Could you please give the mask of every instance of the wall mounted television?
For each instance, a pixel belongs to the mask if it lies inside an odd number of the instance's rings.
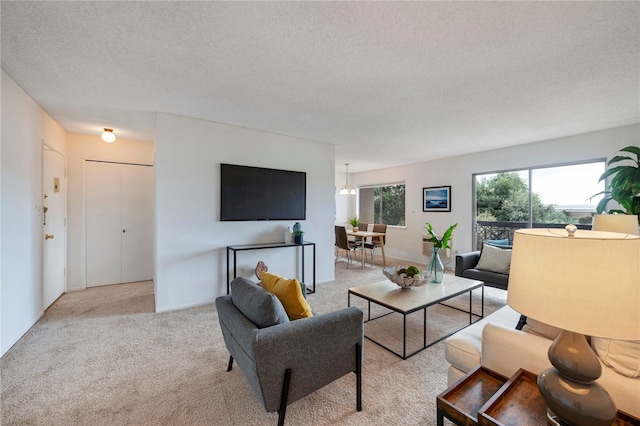
[[[304,220],[306,213],[306,173],[304,172],[264,168],[221,163],[220,168],[220,221],[297,220]]]

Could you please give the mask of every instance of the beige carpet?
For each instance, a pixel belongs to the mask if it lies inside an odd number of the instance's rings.
[[[1,425],[275,425],[278,414],[265,412],[238,368],[226,373],[228,357],[221,335],[214,305],[158,314],[154,313],[153,283],[145,282],[94,288],[64,295],[48,310],[43,318],[1,358]],[[411,425],[435,425],[435,398],[446,386],[446,363],[441,342],[405,361],[365,339],[363,378],[363,412],[355,411],[355,375],[348,375],[288,407],[286,423],[292,425],[323,425],[327,424],[372,425],[402,424]],[[347,288],[384,279],[379,266],[368,267],[363,271],[353,264],[348,270],[342,258],[336,265],[336,281],[317,285],[317,293],[307,297],[316,314],[347,306]],[[428,310],[429,340],[435,329],[446,329],[465,321],[467,316],[451,309],[437,306]],[[401,316],[393,314],[377,324],[366,324],[367,333],[374,333],[390,345],[399,344]],[[505,291],[487,288],[485,294],[485,315],[504,305],[506,300]],[[409,320],[411,334],[421,322],[422,316]],[[468,306],[468,299],[460,299],[461,306]]]

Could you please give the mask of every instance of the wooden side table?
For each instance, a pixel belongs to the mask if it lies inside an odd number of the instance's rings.
[[[477,418],[478,411],[503,385],[507,380],[507,378],[481,366],[478,366],[444,392],[437,397],[437,426],[443,426],[445,417],[458,425],[467,426],[473,426],[478,425]]]
[[[483,367],[479,366],[442,393],[437,398],[437,426],[443,426],[445,417],[460,426],[547,426],[546,405],[539,392],[537,384],[537,375],[520,368],[509,380],[499,374]],[[626,413],[619,411],[615,426],[640,426],[640,420]]]
[[[520,368],[499,391],[495,393],[479,411],[478,420],[479,425],[538,425],[543,426],[547,425],[546,411],[547,407],[538,390],[537,383],[537,375]]]
[[[537,375],[520,368],[478,411],[478,425],[485,426],[534,425],[547,426],[547,407],[538,389],[537,382]],[[640,425],[640,420],[619,410],[615,426],[625,426]]]

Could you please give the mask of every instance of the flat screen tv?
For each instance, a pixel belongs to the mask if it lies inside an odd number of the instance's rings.
[[[306,212],[306,173],[302,172],[236,165],[222,163],[220,170],[220,221],[227,221],[294,220],[304,220]]]

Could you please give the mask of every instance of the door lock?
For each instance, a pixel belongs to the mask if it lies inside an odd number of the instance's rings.
[[[54,235],[52,234],[45,234],[45,240],[52,239],[54,238]]]

